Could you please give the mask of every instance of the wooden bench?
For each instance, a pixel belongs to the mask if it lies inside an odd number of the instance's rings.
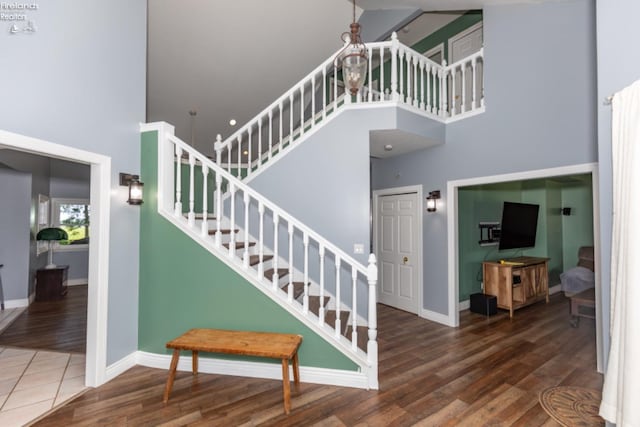
[[[164,403],[168,402],[173,383],[181,350],[192,351],[192,373],[196,376],[198,369],[198,352],[221,353],[281,359],[282,364],[284,408],[286,414],[290,414],[290,394],[289,361],[292,360],[295,387],[299,386],[299,369],[297,352],[302,340],[302,336],[293,334],[206,329],[192,329],[179,337],[167,343],[166,347],[174,350],[173,351],[169,374],[164,393]]]

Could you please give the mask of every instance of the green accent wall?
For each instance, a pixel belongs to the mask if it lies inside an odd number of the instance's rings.
[[[354,371],[358,369],[357,365],[278,305],[220,260],[191,239],[157,212],[157,132],[147,132],[142,135],[141,180],[145,182],[144,193],[145,203],[140,207],[141,211],[138,348],[143,351],[159,354],[169,354],[165,347],[166,342],[178,336],[191,328],[214,328],[292,333],[303,335],[304,340],[299,352],[300,365]],[[260,359],[215,355],[216,358],[239,359],[256,361]],[[266,362],[280,363],[266,358]]]
[[[550,258],[549,265],[550,286],[560,284],[559,274],[577,265],[577,253],[580,246],[593,245],[593,216],[591,175],[586,174],[556,179],[543,179],[463,187],[458,190],[459,268],[459,301],[468,300],[470,294],[481,292],[482,272],[482,262],[486,260],[495,260],[523,255],[546,257]],[[503,201],[538,204],[540,207],[535,248],[530,249],[498,251],[497,245],[489,246],[479,246],[480,239],[479,222],[501,222]],[[571,216],[563,216],[559,210],[563,207],[572,207]]]
[[[475,10],[468,12],[411,46],[415,50],[421,53],[423,53],[433,48],[441,43],[444,43],[444,48],[443,57],[448,60],[448,40],[452,37],[483,20],[482,10]]]

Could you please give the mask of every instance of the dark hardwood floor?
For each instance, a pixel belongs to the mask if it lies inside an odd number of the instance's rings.
[[[34,302],[6,329],[0,335],[0,346],[7,346],[43,350],[47,350],[80,353],[85,353],[86,345],[87,301],[87,285],[81,285],[68,287],[68,293],[64,298],[58,301]]]
[[[136,366],[105,385],[89,391],[36,424],[40,426],[97,425],[135,426],[144,425],[183,426],[291,425],[340,426],[368,425],[475,426],[558,426],[538,405],[538,392],[553,385],[572,385],[601,389],[602,376],[596,372],[595,351],[595,326],[593,320],[582,319],[578,329],[570,326],[569,301],[558,293],[547,306],[544,302],[518,310],[512,321],[504,311],[490,318],[467,312],[461,313],[461,327],[455,328],[445,327],[398,310],[379,305],[380,390],[374,391],[302,383],[299,390],[292,393],[292,412],[288,417],[283,413],[281,381],[203,374],[194,377],[188,372],[178,372],[169,404],[163,406],[162,395],[168,371]]]

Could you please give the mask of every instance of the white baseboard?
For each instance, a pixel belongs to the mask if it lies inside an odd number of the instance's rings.
[[[105,375],[105,383],[111,380],[133,367],[136,366],[139,352],[133,352],[116,362],[110,365],[106,368]]]
[[[549,294],[551,295],[562,291],[561,286],[561,284],[560,284],[553,286],[549,288]]]
[[[470,300],[467,300],[459,302],[458,307],[458,311],[461,311],[470,309]]]
[[[420,312],[420,317],[424,318],[428,320],[436,322],[447,326],[451,326],[449,316],[436,312],[422,308]]]
[[[67,286],[87,285],[88,283],[88,278],[80,278],[78,279],[68,279],[67,282]]]
[[[282,368],[280,363],[271,363],[231,360],[199,357],[198,371],[204,373],[268,379],[282,379]],[[368,389],[368,378],[362,372],[300,366],[300,378],[301,382]],[[171,355],[164,355],[146,352],[137,351],[137,365],[168,370],[170,365]],[[182,371],[192,371],[191,355],[180,356],[177,370]],[[291,371],[290,378],[294,377]],[[108,374],[111,367],[107,368]]]
[[[28,298],[9,300],[5,300],[4,305],[5,305],[5,309],[11,309],[15,308],[28,307],[30,303],[31,297],[31,296]]]

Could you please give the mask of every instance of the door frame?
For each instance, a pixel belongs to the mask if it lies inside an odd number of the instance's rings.
[[[447,63],[449,66],[452,62],[453,48],[453,44],[458,41],[470,34],[479,29],[483,29],[483,21],[481,21],[469,27],[455,35],[448,40],[448,46]],[[484,43],[484,33],[483,35],[483,45]]]
[[[600,224],[598,163],[582,164],[489,176],[447,181],[447,222],[448,260],[448,326],[459,327],[459,263],[458,252],[459,248],[458,211],[458,188],[466,186],[555,177],[559,176],[590,173],[592,178],[593,227],[594,241],[594,262],[596,266],[601,266],[600,239]],[[595,276],[596,312],[596,346],[597,370],[602,373],[604,368],[603,335],[603,329],[602,302],[600,296],[602,291],[600,269],[596,268]]]
[[[374,211],[372,216],[373,220],[373,252],[378,260],[380,259],[379,246],[378,226],[379,222],[379,207],[380,197],[386,196],[416,193],[416,217],[417,221],[416,228],[416,245],[417,257],[419,261],[416,265],[417,271],[416,290],[415,294],[418,300],[418,304],[417,315],[424,318],[423,285],[423,266],[424,262],[423,255],[423,185],[407,186],[383,189],[373,191],[373,207]],[[376,300],[379,301],[379,295],[380,287],[378,286],[376,290]],[[379,276],[377,284],[382,283]],[[381,272],[380,267],[377,272]]]
[[[109,222],[111,198],[111,157],[35,138],[0,130],[0,146],[7,148],[39,155],[90,165],[90,193],[91,213],[88,278],[86,358],[85,371],[85,386],[96,387],[106,382],[107,346],[108,285],[109,271],[109,254],[110,242],[109,235],[110,227]]]

